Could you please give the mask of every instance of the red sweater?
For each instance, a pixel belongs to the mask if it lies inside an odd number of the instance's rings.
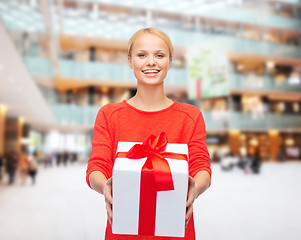
[[[174,101],[172,105],[167,108],[162,110],[149,112],[140,110],[124,101],[116,104],[108,104],[102,107],[99,111],[96,118],[92,142],[92,148],[86,174],[86,179],[89,186],[89,174],[94,171],[99,171],[103,173],[107,179],[111,177],[118,141],[137,142],[142,142],[151,134],[158,136],[161,132],[165,132],[169,143],[187,143],[189,151],[189,175],[193,177],[201,170],[207,171],[211,177],[211,172],[209,155],[206,144],[206,134],[204,120],[200,111],[197,107],[187,104]],[[107,224],[106,235],[106,240],[127,239],[183,239],[187,239],[191,240],[195,239],[193,216],[187,225],[184,238],[162,237],[140,237],[129,235],[118,235],[112,234],[111,224]]]

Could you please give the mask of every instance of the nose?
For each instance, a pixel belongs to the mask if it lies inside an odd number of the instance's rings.
[[[150,66],[155,66],[156,64],[156,62],[154,56],[150,55],[149,55],[147,59],[147,65]]]

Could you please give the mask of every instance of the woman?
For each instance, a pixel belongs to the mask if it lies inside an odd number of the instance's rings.
[[[36,182],[36,176],[38,169],[37,156],[37,152],[34,152],[31,157],[29,162],[29,166],[28,173],[31,178],[32,182],[32,184],[33,186]]]
[[[140,237],[131,235],[118,235],[112,234],[111,221],[112,223],[112,194],[111,190],[112,182],[111,178],[114,159],[117,147],[118,141],[138,142],[142,142],[151,134],[158,136],[161,132],[165,132],[169,141],[173,143],[187,143],[189,150],[189,187],[187,200],[186,223],[187,225],[184,239],[195,239],[194,225],[192,216],[193,204],[194,200],[209,187],[211,174],[209,155],[206,146],[206,135],[203,117],[199,109],[191,105],[177,102],[166,97],[164,93],[164,80],[170,67],[172,60],[173,48],[170,39],[165,33],[158,29],[152,28],[149,28],[140,30],[133,35],[128,44],[128,60],[130,68],[132,69],[137,80],[137,92],[135,96],[128,100],[115,104],[108,104],[101,108],[96,118],[92,143],[92,149],[87,170],[87,183],[91,188],[105,196],[106,206],[108,218],[108,222],[106,230],[106,239],[178,239],[180,238],[152,237]]]
[[[24,185],[25,185],[27,178],[29,167],[29,156],[27,151],[24,151],[21,156],[19,160],[18,166],[19,170],[19,172],[21,180],[21,184]]]

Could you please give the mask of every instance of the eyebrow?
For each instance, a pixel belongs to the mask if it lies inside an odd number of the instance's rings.
[[[163,50],[156,50],[155,53],[160,52],[164,52],[164,53],[168,52],[166,51],[162,49]],[[137,51],[145,52],[149,52],[147,50],[140,49],[138,50]]]

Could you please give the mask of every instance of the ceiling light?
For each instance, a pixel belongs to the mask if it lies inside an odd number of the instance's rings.
[[[2,104],[0,106],[0,112],[5,113],[7,109],[6,105]]]
[[[25,118],[23,117],[19,117],[19,123],[24,123],[25,122]]]
[[[267,68],[272,70],[272,68],[273,70],[275,66],[275,62],[271,61],[267,61],[266,64],[266,66]]]
[[[288,80],[288,83],[292,85],[296,85],[295,84],[297,85],[301,83],[301,79],[299,75],[297,73],[293,72],[290,76]]]
[[[270,130],[269,133],[269,135],[278,135],[278,131],[276,130]]]
[[[237,68],[239,71],[244,69],[244,65],[240,64],[236,66],[238,67]]]

